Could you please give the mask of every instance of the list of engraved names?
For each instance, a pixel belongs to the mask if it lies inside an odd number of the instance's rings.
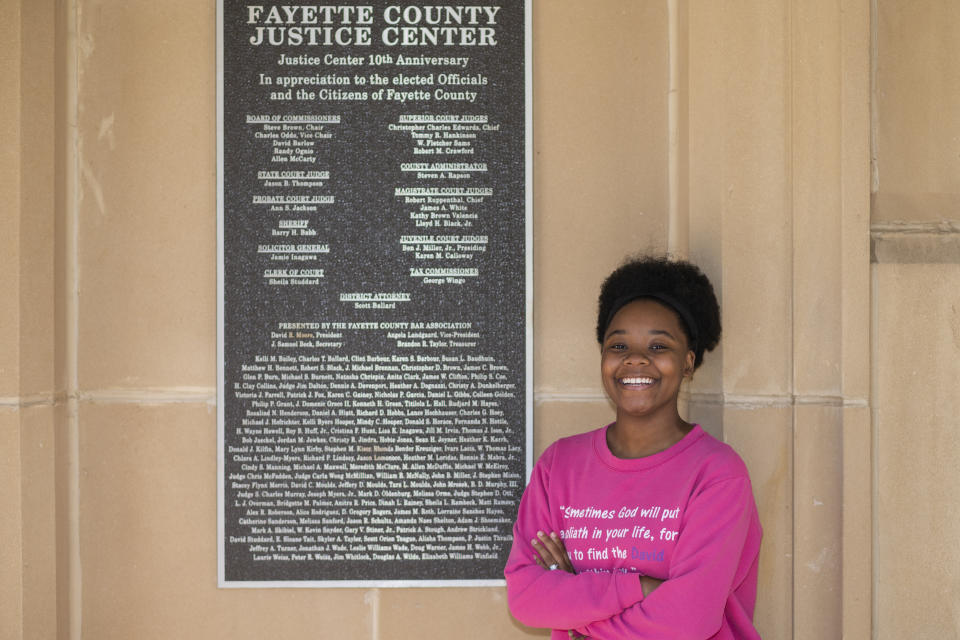
[[[226,583],[448,580],[500,579],[511,540],[511,527],[526,475],[528,312],[524,3],[509,6],[443,7],[388,3],[331,7],[252,6],[222,0],[222,306],[222,575]]]

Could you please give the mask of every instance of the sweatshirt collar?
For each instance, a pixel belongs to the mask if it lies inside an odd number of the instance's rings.
[[[705,433],[699,424],[695,424],[692,430],[679,441],[665,450],[649,456],[633,459],[625,459],[616,457],[608,448],[606,435],[607,431],[613,423],[595,431],[594,446],[596,452],[602,462],[611,468],[622,471],[639,471],[649,469],[664,463],[680,454],[700,439]]]

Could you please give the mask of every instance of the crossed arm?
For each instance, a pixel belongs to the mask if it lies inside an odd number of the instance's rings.
[[[683,530],[676,546],[667,579],[662,581],[627,573],[575,573],[560,539],[539,533],[552,530],[544,475],[535,473],[521,506],[514,546],[506,570],[510,607],[517,619],[531,626],[573,630],[577,635],[614,640],[642,637],[660,637],[702,639],[715,635],[723,623],[725,607],[732,591],[744,578],[745,568],[740,563],[753,512],[749,480],[744,477],[723,480],[704,488],[687,504]],[[563,571],[548,569],[554,564]]]
[[[555,531],[548,535],[541,531],[531,542],[532,546],[537,553],[533,558],[539,566],[547,570],[560,569],[572,574],[576,574],[562,541]],[[639,580],[641,584],[644,599],[665,581],[645,575],[640,575]]]
[[[555,531],[548,535],[541,531],[530,541],[535,552],[534,559],[541,568],[548,570],[555,570],[559,569],[571,574],[576,574],[562,541]],[[650,576],[640,575],[639,580],[641,584],[644,599],[665,581]],[[567,633],[572,640],[586,640],[587,637],[570,628]]]

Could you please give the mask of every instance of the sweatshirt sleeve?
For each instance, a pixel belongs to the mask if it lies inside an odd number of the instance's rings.
[[[509,607],[515,618],[528,626],[541,628],[572,629],[594,621],[606,619],[643,600],[642,586],[638,574],[615,573],[611,574],[587,573],[574,575],[561,570],[549,571],[537,565],[531,541],[539,531],[550,532],[558,529],[552,519],[547,488],[549,484],[549,463],[555,453],[552,448],[547,450],[535,466],[530,482],[521,500],[517,520],[513,530],[514,540],[505,569]]]
[[[760,540],[749,540],[755,509],[749,478],[743,476],[718,481],[702,489],[688,504],[667,580],[646,598],[609,617],[576,627],[579,633],[598,640],[625,640],[629,638],[668,637],[683,640],[703,640],[716,634],[721,627],[726,603],[736,585],[743,581],[751,562],[741,563],[745,548],[750,541],[750,553],[755,554]]]

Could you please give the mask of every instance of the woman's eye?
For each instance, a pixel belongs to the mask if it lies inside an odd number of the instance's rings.
[[[625,345],[621,343],[615,343],[608,346],[608,349],[616,351],[621,351],[625,349],[626,349],[626,345]]]
[[[650,346],[650,350],[657,351],[665,350],[668,348],[666,345],[660,344],[654,344]]]

